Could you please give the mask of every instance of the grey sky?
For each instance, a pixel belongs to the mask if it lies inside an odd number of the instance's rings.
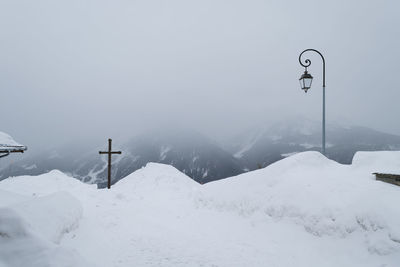
[[[241,131],[251,125],[263,122],[281,115],[309,115],[320,120],[321,108],[321,60],[311,53],[312,65],[309,70],[315,78],[312,89],[305,95],[299,88],[298,79],[303,70],[298,61],[299,52],[307,48],[319,49],[325,56],[327,64],[327,120],[345,120],[384,131],[400,134],[399,76],[400,48],[400,1],[260,1],[230,1],[212,0],[192,1],[114,0],[22,1],[0,0],[0,62],[1,130],[14,136],[19,142],[30,145],[63,142],[71,138],[96,136],[101,137],[129,135],[150,124],[167,123],[171,120],[200,129],[212,136]]]

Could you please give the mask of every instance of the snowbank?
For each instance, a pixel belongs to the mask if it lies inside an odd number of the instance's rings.
[[[372,173],[377,172],[383,173],[387,173],[400,174],[400,151],[381,151],[377,152],[357,152],[354,156],[352,162],[353,167],[368,170]]]
[[[31,185],[35,185],[35,180],[32,176],[30,180],[24,187],[24,182],[29,180],[25,178],[21,177],[2,181],[1,186],[2,189],[9,187],[14,191],[20,191],[21,194],[0,190],[0,266],[30,266],[34,267],[51,266],[90,266],[75,250],[62,248],[58,245],[65,234],[77,228],[82,214],[82,207],[79,201],[68,193],[60,191],[52,194],[41,197],[37,194],[31,192],[27,194],[27,188],[33,189]],[[56,176],[57,172],[51,172]],[[40,177],[34,177],[41,181]],[[15,182],[15,188],[11,185]]]
[[[125,187],[130,187],[135,188],[139,186],[151,186],[155,188],[158,187],[173,187],[177,186],[185,188],[197,187],[199,184],[193,180],[188,178],[188,176],[184,174],[172,166],[170,165],[155,163],[148,163],[146,166],[134,172],[118,182],[117,184],[112,187],[117,189]]]
[[[163,164],[153,163],[149,163],[143,168],[138,170],[119,181],[113,186],[113,191],[121,193],[126,193],[143,198],[151,198],[154,200],[159,199],[163,201],[175,199],[182,200],[182,198],[186,198],[194,192],[196,192],[202,186],[172,166]]]
[[[38,255],[46,255],[38,266],[55,266],[65,258],[66,266],[79,266],[84,261],[75,251],[98,266],[309,266],[376,266],[397,267],[400,260],[400,213],[397,205],[400,201],[400,188],[374,180],[371,171],[396,171],[400,162],[400,152],[357,152],[352,165],[341,165],[316,152],[304,152],[291,156],[262,169],[204,185],[198,184],[171,166],[151,163],[120,181],[110,189],[97,190],[93,185],[84,184],[58,171],[34,177],[27,176],[11,178],[0,182],[0,194],[0,241],[9,240],[0,244],[0,259],[9,266],[35,266],[31,264],[24,265],[29,257],[38,259]],[[12,255],[22,255],[19,259]],[[71,264],[72,259],[78,263]]]
[[[17,203],[12,206],[13,210],[23,219],[28,222],[31,227],[44,238],[58,244],[64,234],[76,228],[82,215],[82,208],[80,202],[69,194],[65,192],[58,192],[47,196],[31,198],[27,201]],[[49,214],[51,214],[51,220],[48,219]],[[57,202],[57,206],[53,204]]]
[[[273,221],[287,221],[302,226],[304,230],[315,236],[336,236],[342,238],[346,238],[352,235],[359,235],[363,237],[366,249],[372,253],[382,255],[400,252],[400,214],[396,205],[400,200],[400,188],[371,179],[371,160],[376,163],[376,169],[382,162],[385,167],[393,167],[390,163],[398,165],[400,161],[400,152],[385,153],[386,158],[399,159],[391,161],[377,160],[381,155],[365,157],[362,164],[360,153],[356,159],[357,164],[353,166],[341,165],[326,158],[322,154],[315,152],[304,152],[279,161],[267,168],[250,173],[243,174],[228,180],[223,180],[205,185],[203,192],[207,197],[201,200],[201,205],[222,210],[234,211],[243,216],[249,216],[256,213],[265,215]],[[363,164],[368,164],[360,171]]]
[[[28,198],[21,195],[17,194],[2,190],[0,190],[0,195],[1,199],[0,204],[0,208],[3,207],[9,206],[9,205],[24,201],[25,200],[29,199]]]
[[[86,193],[89,189],[95,191],[97,187],[96,185],[86,184],[76,179],[65,174],[58,170],[54,170],[44,174],[36,176],[25,176],[11,177],[7,179],[0,181],[0,189],[16,192],[19,194],[30,196],[43,196],[57,192],[62,191],[66,191],[74,195],[78,195]]]
[[[11,208],[0,208],[0,266],[28,266],[32,267],[55,266],[66,266],[64,267],[75,266],[81,267],[90,266],[76,251],[70,249],[66,249],[55,245],[37,234],[30,226],[29,222],[25,220],[20,216]]]

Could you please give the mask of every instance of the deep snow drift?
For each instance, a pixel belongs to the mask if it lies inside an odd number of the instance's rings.
[[[198,184],[171,166],[156,164],[149,164],[120,181],[110,190],[98,190],[92,185],[84,184],[57,171],[38,176],[24,176],[6,179],[0,182],[0,266],[220,266],[399,266],[400,258],[400,188],[374,180],[373,172],[400,172],[400,152],[364,152],[355,154],[352,165],[342,165],[328,159],[316,152],[297,153],[266,168],[204,185]]]

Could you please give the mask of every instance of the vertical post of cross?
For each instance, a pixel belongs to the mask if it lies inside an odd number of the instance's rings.
[[[111,186],[111,153],[110,153],[112,150],[112,139],[108,139],[108,152],[109,150],[108,159],[108,184],[107,186],[109,190]]]
[[[120,154],[123,152],[119,151],[112,151],[112,139],[108,139],[108,151],[99,151],[99,154],[108,154],[108,179],[107,188],[110,189],[111,187],[111,155],[114,154]]]

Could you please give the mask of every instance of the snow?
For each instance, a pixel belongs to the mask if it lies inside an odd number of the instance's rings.
[[[310,149],[314,147],[319,147],[320,145],[313,144],[307,143],[303,143],[299,145],[303,147],[306,149]]]
[[[0,132],[0,147],[1,145],[10,146],[22,146],[22,145],[18,143],[9,135],[3,132]]]
[[[116,183],[111,189],[97,190],[94,185],[85,184],[58,171],[53,171],[44,175],[13,177],[0,182],[0,266],[230,266],[376,266],[397,267],[400,260],[400,213],[397,204],[400,200],[400,187],[374,180],[373,172],[391,172],[400,173],[400,152],[360,152],[355,155],[352,165],[342,165],[328,159],[317,152],[303,152],[290,156],[263,169],[203,185],[197,183],[171,166],[152,163]]]
[[[317,147],[321,147],[321,144],[317,144],[305,143],[301,143],[303,144],[298,144],[301,146],[305,148],[305,149],[309,149]],[[326,143],[325,147],[328,148],[332,148],[334,145],[330,143]],[[291,143],[294,145],[296,145],[296,143]]]
[[[368,152],[356,153],[353,158],[352,165],[357,168],[366,168],[369,172],[373,173],[374,172],[389,173],[400,174],[400,161],[398,155],[399,152],[383,151],[378,152]]]
[[[244,145],[243,146],[239,151],[234,154],[234,157],[237,158],[242,158],[245,152],[249,151],[255,144],[257,141],[257,139],[255,139],[249,142]]]
[[[244,154],[252,148],[259,140],[263,135],[265,131],[265,129],[264,129],[249,137],[246,141],[234,155],[235,158],[242,158]]]
[[[26,147],[18,143],[9,135],[3,132],[0,132],[0,151],[1,149],[6,150],[11,150],[15,148],[16,147],[19,149],[26,149]]]
[[[291,152],[289,153],[284,153],[280,155],[283,157],[289,157],[294,155],[300,152]]]
[[[77,227],[82,211],[79,201],[66,192],[59,192],[43,197],[23,197],[17,194],[1,190],[0,193],[1,204],[0,209],[0,266],[30,266],[34,267],[47,266],[90,266],[76,250],[67,248],[57,245],[65,234]]]
[[[38,168],[37,167],[37,165],[35,164],[34,164],[27,166],[23,166],[25,170],[30,170]]]
[[[161,161],[165,160],[166,157],[168,152],[173,148],[170,146],[162,146],[160,150],[160,159]]]

